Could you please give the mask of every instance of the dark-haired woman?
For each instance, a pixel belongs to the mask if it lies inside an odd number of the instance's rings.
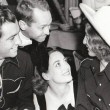
[[[38,74],[39,72],[40,76],[37,74],[33,81],[34,83],[34,90],[37,95],[38,105],[39,103],[40,109],[41,110],[74,110],[75,104],[75,96],[74,85],[71,74],[71,70],[70,66],[67,61],[63,54],[59,51],[54,49],[50,49],[50,50],[41,53],[41,57],[38,69]],[[39,94],[41,95],[38,95]]]

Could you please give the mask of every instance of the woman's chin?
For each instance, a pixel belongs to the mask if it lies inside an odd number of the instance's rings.
[[[88,51],[88,55],[92,57],[95,57],[96,56],[94,52]]]

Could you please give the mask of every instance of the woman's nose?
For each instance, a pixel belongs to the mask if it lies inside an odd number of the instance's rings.
[[[86,35],[83,40],[83,44],[86,44],[87,42]]]
[[[65,70],[66,68],[70,68],[70,66],[68,62],[65,62],[64,65]]]

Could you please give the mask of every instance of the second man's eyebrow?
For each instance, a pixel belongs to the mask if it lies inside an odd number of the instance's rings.
[[[15,34],[9,37],[8,39],[9,39],[17,35],[19,33]]]
[[[42,25],[41,26],[41,27],[50,26],[46,24]]]

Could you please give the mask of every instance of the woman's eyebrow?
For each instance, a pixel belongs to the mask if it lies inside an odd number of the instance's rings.
[[[53,65],[61,61],[59,60],[58,60],[54,62]]]

